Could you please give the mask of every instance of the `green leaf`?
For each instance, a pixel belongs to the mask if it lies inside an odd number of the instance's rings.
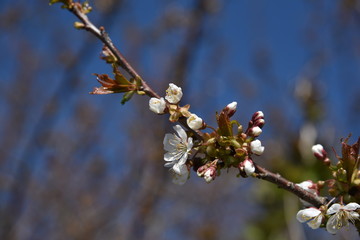
[[[121,102],[121,104],[124,104],[131,99],[132,96],[134,95],[135,91],[129,91],[131,92],[126,92],[123,96],[123,98]]]

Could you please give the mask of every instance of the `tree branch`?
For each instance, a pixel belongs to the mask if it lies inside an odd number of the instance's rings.
[[[127,73],[135,79],[141,81],[142,85],[142,89],[148,96],[152,97],[161,98],[156,92],[152,90],[149,86],[133,68],[127,61],[120,51],[116,48],[111,40],[105,31],[103,27],[98,28],[90,21],[85,13],[83,13],[82,6],[80,3],[76,2],[71,7],[67,9],[80,19],[84,25],[82,28],[92,33],[105,44],[114,55],[117,59],[117,64],[123,68]],[[254,163],[256,170],[256,177],[260,179],[271,182],[275,184],[279,187],[292,193],[296,195],[300,198],[310,203],[316,207],[326,204],[326,199],[317,196],[303,189],[297,185],[285,179],[278,174],[273,173],[258,165]],[[193,131],[196,138],[202,139],[202,138],[197,131]],[[179,119],[179,121],[182,125],[187,126],[185,119]]]
[[[152,97],[161,98],[154,90],[152,90],[149,86],[133,68],[127,61],[120,51],[116,48],[103,27],[98,28],[91,22],[87,16],[82,10],[82,6],[79,2],[75,2],[71,8],[68,8],[70,12],[71,12],[77,17],[81,20],[84,25],[83,28],[93,34],[105,44],[114,55],[117,59],[117,63],[131,76],[135,79],[141,81],[142,85],[142,89],[148,96]]]
[[[314,194],[305,190],[297,185],[280,176],[280,174],[276,174],[269,171],[255,163],[254,163],[256,170],[255,170],[257,178],[274,183],[275,184],[279,187],[294,194],[305,201],[310,203],[314,206],[318,208],[323,205],[326,204],[326,199],[321,197],[317,196]]]

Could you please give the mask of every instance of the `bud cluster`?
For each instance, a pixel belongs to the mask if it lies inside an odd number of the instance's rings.
[[[229,104],[219,113],[216,116],[218,127],[214,128],[204,124],[202,119],[195,114],[188,112],[188,106],[180,107],[169,102],[178,104],[180,93],[181,89],[173,85],[169,85],[165,99],[151,99],[149,103],[150,109],[154,112],[160,114],[164,113],[167,108],[171,116],[175,114],[170,111],[177,112],[179,116],[183,116],[187,118],[187,124],[191,129],[196,130],[207,128],[211,129],[212,132],[201,133],[201,140],[196,139],[193,145],[192,141],[191,132],[189,132],[189,139],[187,135],[178,131],[184,131],[180,126],[176,126],[178,134],[178,136],[183,135],[182,140],[173,140],[169,143],[169,135],[164,141],[165,150],[168,151],[164,159],[167,161],[169,153],[172,156],[171,161],[176,161],[165,165],[171,167],[176,166],[176,163],[185,164],[193,167],[199,177],[202,177],[208,183],[214,180],[219,173],[221,169],[227,169],[233,167],[239,169],[239,175],[243,177],[255,176],[256,167],[252,159],[252,154],[261,155],[264,151],[264,146],[262,146],[260,140],[254,139],[261,134],[261,128],[264,124],[264,114],[260,111],[255,113],[251,120],[251,131],[243,132],[243,128],[241,124],[235,120],[229,119],[235,114],[237,107],[237,103],[233,102]],[[191,156],[185,163],[180,157],[187,157]],[[190,145],[185,143],[190,141],[192,150],[186,150]],[[174,172],[179,174],[179,170]]]
[[[171,115],[169,119],[171,122],[175,122],[179,120],[182,116],[187,118],[187,124],[190,129],[194,130],[198,130],[204,128],[205,124],[203,120],[195,114],[189,111],[190,105],[186,105],[182,107],[179,106],[179,103],[183,95],[182,89],[174,84],[170,83],[168,88],[166,92],[165,100],[163,97],[159,98],[152,97],[149,101],[149,109],[153,112],[157,114],[163,114],[167,112]]]

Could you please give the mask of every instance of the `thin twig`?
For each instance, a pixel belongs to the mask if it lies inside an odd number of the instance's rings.
[[[68,10],[70,11],[81,20],[84,25],[82,28],[92,33],[104,43],[114,55],[117,59],[117,63],[131,76],[135,79],[141,81],[142,85],[142,89],[148,96],[153,97],[160,98],[160,96],[148,86],[148,85],[134,69],[127,61],[120,51],[116,48],[103,27],[98,28],[90,21],[85,13],[83,13],[81,4],[77,2],[72,4],[74,5]]]

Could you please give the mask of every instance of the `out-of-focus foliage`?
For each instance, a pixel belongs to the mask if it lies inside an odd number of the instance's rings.
[[[121,95],[96,96],[87,94],[98,84],[92,73],[111,74],[112,69],[98,58],[103,47],[92,35],[73,28],[75,17],[55,5],[50,7],[46,1],[5,1],[0,2],[0,43],[2,47],[0,58],[1,105],[0,152],[0,239],[256,239],[340,239],[344,234],[355,239],[356,233],[344,230],[334,237],[322,230],[314,231],[296,221],[295,214],[301,208],[298,199],[269,183],[254,179],[235,178],[237,172],[224,173],[211,184],[207,184],[192,173],[191,179],[182,187],[173,185],[163,161],[162,139],[171,126],[166,117],[157,116],[148,110],[148,98],[135,96],[125,105],[120,105]],[[255,111],[263,110],[267,122],[262,135],[266,150],[258,161],[269,169],[293,181],[326,179],[328,174],[310,153],[313,143],[322,143],[331,156],[331,146],[340,151],[340,138],[352,133],[356,138],[360,133],[359,45],[360,41],[359,2],[354,0],[338,1],[224,1],[218,0],[152,1],[98,0],[89,2],[93,9],[89,16],[98,25],[105,26],[113,41],[147,82],[162,96],[170,81],[184,88],[183,104],[190,103],[192,110],[210,124],[216,122],[215,113],[232,101],[238,101],[238,110],[235,117],[244,125]]]

